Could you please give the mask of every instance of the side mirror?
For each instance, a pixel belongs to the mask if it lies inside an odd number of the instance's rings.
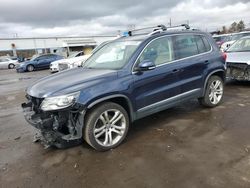
[[[155,69],[156,67],[155,63],[149,60],[145,60],[141,62],[140,62],[137,68],[136,67],[136,71],[147,71]]]

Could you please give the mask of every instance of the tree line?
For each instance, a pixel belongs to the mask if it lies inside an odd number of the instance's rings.
[[[220,34],[224,34],[238,32],[244,31],[246,26],[245,25],[244,21],[243,20],[239,21],[237,24],[237,22],[233,22],[229,27],[223,26],[219,32]]]

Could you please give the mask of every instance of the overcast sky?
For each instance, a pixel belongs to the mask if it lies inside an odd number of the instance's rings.
[[[0,37],[12,37],[17,33],[19,37],[54,36],[69,36],[86,35],[117,34],[117,30],[126,30],[129,25],[135,25],[137,28],[141,26],[150,26],[160,24],[168,25],[170,17],[173,24],[180,24],[188,21],[192,27],[210,31],[219,28],[224,25],[229,25],[234,21],[244,20],[246,25],[250,27],[250,0],[203,0],[203,2],[198,0],[134,0],[88,0],[0,0]]]

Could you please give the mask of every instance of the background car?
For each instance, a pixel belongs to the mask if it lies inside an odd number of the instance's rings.
[[[22,72],[29,71],[29,72],[40,69],[49,69],[50,67],[50,63],[57,60],[62,59],[63,59],[63,57],[55,54],[45,54],[47,55],[34,56],[31,60],[20,63],[20,65],[16,67],[17,72]]]
[[[220,49],[222,45],[226,42],[231,40],[231,34],[223,34],[221,35],[214,35],[213,38],[218,46],[219,46]]]
[[[85,61],[94,53],[110,42],[111,41],[106,41],[95,47],[91,54],[89,54],[78,56],[73,57],[72,58],[73,54],[66,59],[56,61],[51,63],[50,67],[51,73],[61,71],[77,67],[82,66],[83,66]]]
[[[78,51],[80,52],[75,52],[73,53],[65,59],[63,59],[57,60],[51,63],[50,65],[50,69],[51,73],[54,73],[59,71],[59,69],[58,64],[62,62],[64,62],[76,57],[79,57],[84,55],[84,52],[82,51]]]
[[[18,60],[12,60],[11,58],[7,57],[0,57],[0,68],[3,69],[12,69],[16,67],[19,63]]]
[[[238,80],[243,80],[250,81],[250,36],[246,37],[244,37],[237,41],[226,51],[227,57],[226,61],[227,63],[227,76],[229,79]]]
[[[58,65],[58,70],[59,72],[65,70],[70,69],[81,66],[83,62],[84,62],[92,55],[90,54],[86,55],[81,56],[68,59],[65,59],[59,62]]]
[[[225,51],[235,42],[241,38],[246,36],[250,36],[250,32],[248,31],[244,31],[246,32],[233,33],[228,41],[223,43],[221,46],[221,50],[224,51]]]

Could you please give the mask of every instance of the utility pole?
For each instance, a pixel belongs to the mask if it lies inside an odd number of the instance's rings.
[[[169,21],[169,25],[171,28],[172,24],[172,21],[170,17]]]

